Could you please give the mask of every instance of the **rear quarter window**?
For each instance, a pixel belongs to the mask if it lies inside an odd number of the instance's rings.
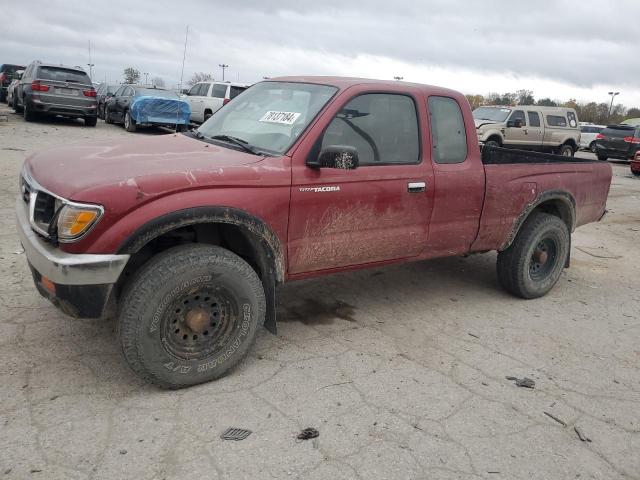
[[[214,84],[211,93],[211,97],[218,98],[225,98],[227,89],[227,85],[223,84]]]
[[[433,96],[428,98],[428,104],[432,137],[432,157],[435,162],[441,164],[450,164],[461,163],[465,161],[467,156],[467,149],[466,132],[463,118],[461,110],[458,104],[454,99],[446,97]]]

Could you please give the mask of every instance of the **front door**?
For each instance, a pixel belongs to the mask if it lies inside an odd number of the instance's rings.
[[[524,110],[514,110],[509,117],[505,128],[504,139],[504,144],[507,146],[521,147],[528,143],[528,138],[527,125]],[[518,121],[520,122],[520,127],[515,126]]]
[[[368,93],[364,86],[351,88],[347,99],[337,102],[327,110],[314,129],[320,136],[311,148],[297,150],[294,156],[289,229],[289,274],[295,274],[417,256],[424,248],[427,241],[429,220],[433,204],[433,172],[429,154],[429,140],[422,132],[426,132],[426,109],[417,91],[414,96],[392,91]],[[317,156],[322,149],[330,146],[348,146],[357,148],[360,166],[352,170],[325,168],[317,169],[308,167],[305,163],[308,156]]]

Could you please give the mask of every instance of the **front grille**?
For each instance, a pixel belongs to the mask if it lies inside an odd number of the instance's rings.
[[[34,220],[36,223],[48,226],[54,217],[55,211],[55,198],[47,193],[39,191],[36,195],[33,214]]]

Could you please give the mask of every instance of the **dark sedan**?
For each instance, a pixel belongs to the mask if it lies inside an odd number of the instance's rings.
[[[599,160],[605,160],[609,158],[628,160],[632,159],[636,153],[640,150],[640,126],[622,125],[609,125],[596,136],[595,145],[595,152]]]
[[[109,97],[113,96],[118,89],[121,85],[117,84],[101,83],[98,87],[96,91],[97,94],[96,98],[97,102],[97,114],[99,119],[104,119],[104,110],[106,101]]]

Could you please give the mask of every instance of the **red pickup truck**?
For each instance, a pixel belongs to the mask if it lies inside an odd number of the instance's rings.
[[[101,317],[117,311],[119,340],[126,360],[137,374],[161,387],[178,388],[214,379],[224,374],[246,354],[260,326],[276,330],[275,287],[284,282],[357,268],[498,250],[497,275],[502,287],[523,299],[542,296],[552,288],[569,262],[571,232],[579,226],[602,218],[613,172],[606,162],[497,148],[480,150],[470,108],[463,94],[447,89],[409,83],[325,77],[287,77],[258,83],[241,94],[196,130],[186,133],[62,147],[35,154],[26,160],[20,179],[21,193],[16,203],[18,228],[37,289],[63,311],[77,317]]]

